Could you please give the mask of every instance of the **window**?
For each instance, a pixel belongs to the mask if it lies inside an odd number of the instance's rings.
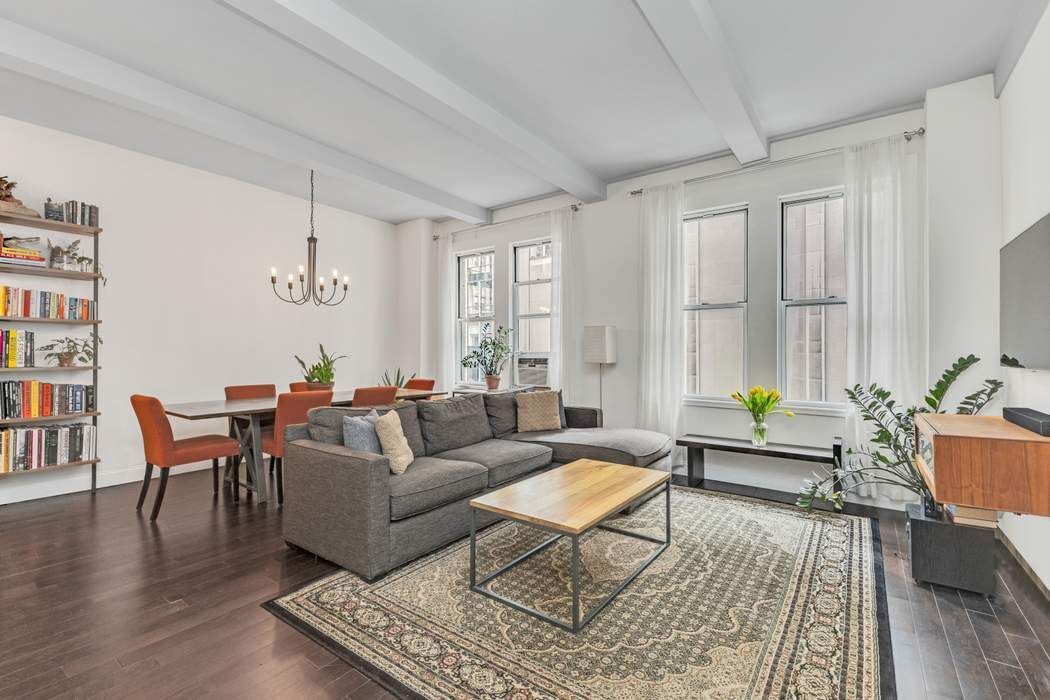
[[[785,395],[788,401],[841,403],[845,401],[846,330],[846,295],[844,241],[844,201],[841,191],[813,198],[782,202],[782,261],[780,315],[783,332],[781,377],[785,385]]]
[[[719,397],[723,398],[744,387],[744,374],[746,333],[748,212],[745,207],[688,217],[684,222],[685,336],[686,346],[685,393],[689,395]]]
[[[461,358],[479,346],[485,324],[495,325],[494,282],[494,251],[485,251],[459,255],[458,260],[458,312],[457,357]],[[480,384],[484,380],[480,368],[465,368],[460,366],[460,381],[469,384]]]
[[[549,385],[548,365],[551,353],[552,261],[552,249],[550,241],[513,246],[514,266],[513,296],[514,342],[516,351],[515,370],[515,381],[520,384]]]

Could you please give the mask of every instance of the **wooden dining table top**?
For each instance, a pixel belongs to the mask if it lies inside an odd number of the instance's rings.
[[[168,415],[191,420],[273,413],[276,409],[277,397],[252,399],[224,399],[166,404],[165,411]],[[433,390],[407,389],[400,388],[396,395],[398,400],[419,400],[442,395],[448,392]],[[352,406],[353,390],[333,391],[332,406]]]

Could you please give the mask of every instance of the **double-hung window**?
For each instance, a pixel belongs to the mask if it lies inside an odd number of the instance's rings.
[[[512,298],[513,310],[514,344],[516,351],[514,380],[519,384],[549,385],[549,365],[551,354],[552,266],[552,247],[550,241],[542,241],[513,246],[514,268],[513,293]]]
[[[479,346],[484,327],[488,324],[491,332],[495,330],[494,275],[494,252],[490,250],[458,255],[458,310],[457,357],[463,357]],[[466,368],[459,366],[459,380],[466,384],[481,384],[483,380],[481,368]]]
[[[745,355],[746,339],[748,211],[746,207],[737,206],[688,215],[683,222],[685,346],[685,394],[695,396],[723,398],[745,386]]]
[[[845,398],[847,300],[844,237],[844,199],[841,191],[834,191],[816,196],[781,200],[782,257],[780,308],[781,329],[781,376],[787,400],[794,402],[843,403]]]

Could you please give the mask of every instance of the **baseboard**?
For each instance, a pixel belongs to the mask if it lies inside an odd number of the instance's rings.
[[[1004,545],[1035,586],[1042,594],[1047,601],[1050,602],[1050,589],[1039,577],[1004,531],[1000,528],[996,528],[997,537]]]

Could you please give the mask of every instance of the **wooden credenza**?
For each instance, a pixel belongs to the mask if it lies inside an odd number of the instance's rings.
[[[1050,439],[1015,425],[1000,417],[944,414],[917,414],[915,420],[916,465],[937,502],[990,510],[1050,516]]]

